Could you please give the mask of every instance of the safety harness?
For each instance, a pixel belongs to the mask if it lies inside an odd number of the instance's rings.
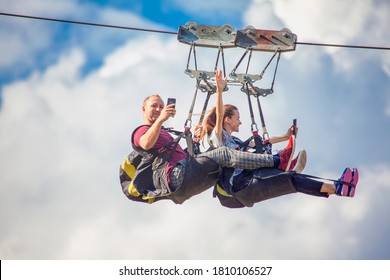
[[[176,149],[182,137],[186,137],[184,133],[168,128],[162,128],[177,136],[171,142],[158,149],[153,148],[147,151],[134,145],[134,133],[141,127],[150,125],[141,125],[134,130],[132,137],[133,151],[128,155],[120,166],[120,181],[124,194],[131,200],[152,203],[157,200],[166,199],[171,193],[167,180],[166,167],[167,163],[171,160],[173,153]]]

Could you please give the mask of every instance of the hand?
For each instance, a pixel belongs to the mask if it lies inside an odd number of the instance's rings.
[[[194,130],[194,136],[199,139],[200,139],[202,131],[202,125],[197,125]]]
[[[295,136],[297,136],[298,132],[298,127],[294,127],[294,125],[291,125],[286,134],[286,135],[288,138],[292,135],[294,134],[294,130],[295,132]]]
[[[172,104],[165,106],[161,112],[159,117],[163,122],[167,120],[170,117],[174,117],[176,114],[175,104]]]
[[[222,92],[225,88],[227,85],[227,78],[222,78],[222,70],[217,70],[216,73],[215,78],[216,76],[216,84],[217,90],[218,92]]]

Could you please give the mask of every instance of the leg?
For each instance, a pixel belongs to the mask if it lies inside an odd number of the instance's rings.
[[[201,193],[215,185],[221,170],[219,164],[210,158],[200,155],[194,158],[192,157],[187,157],[187,159],[176,165],[172,171],[170,177],[170,187],[173,192],[169,197],[177,204],[181,204],[191,197]]]
[[[281,171],[275,168],[262,168],[256,170],[253,172],[244,172],[236,177],[233,182],[233,190],[232,195],[241,203],[248,207],[250,207],[259,202],[270,199],[297,192],[297,189],[292,180],[293,177],[291,173]]]
[[[298,192],[303,193],[309,195],[321,197],[328,197],[332,190],[334,194],[335,188],[333,184],[324,183],[319,181],[314,180],[299,174],[294,174],[292,177],[293,182],[294,186],[296,186]],[[333,185],[333,189],[332,188]]]
[[[206,152],[202,153],[201,156],[209,157],[218,163],[222,167],[226,167],[248,169],[255,169],[265,167],[274,167],[274,159],[272,155],[266,154],[259,154],[239,151],[230,149],[226,147],[222,147]]]
[[[323,183],[320,190],[321,192],[326,193],[329,195],[331,195],[335,194],[336,188],[334,184],[328,183]]]

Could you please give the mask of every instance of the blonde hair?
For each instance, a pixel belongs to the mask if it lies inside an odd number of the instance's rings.
[[[143,102],[143,106],[145,106],[146,103],[150,98],[155,97],[156,97],[162,100],[161,96],[157,94],[153,94],[155,95],[151,95],[145,98]]]

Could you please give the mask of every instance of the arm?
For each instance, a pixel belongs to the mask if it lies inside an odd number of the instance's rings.
[[[222,143],[223,135],[223,117],[224,113],[222,95],[223,91],[227,85],[227,81],[226,76],[223,80],[222,76],[222,72],[223,71],[219,70],[216,73],[216,87],[217,85],[216,95],[217,99],[216,100],[216,125],[214,129],[217,136],[221,141]]]
[[[293,135],[294,128],[293,124],[287,131],[284,135],[272,137],[270,138],[270,142],[271,144],[275,144],[280,142],[288,140],[291,135]],[[298,128],[296,126],[295,129],[296,133],[298,132]]]
[[[174,109],[175,104],[172,104],[170,105],[165,106],[158,117],[145,134],[142,135],[139,142],[142,149],[147,150],[153,148],[157,141],[163,124],[169,117],[174,117],[176,113],[175,107]]]

